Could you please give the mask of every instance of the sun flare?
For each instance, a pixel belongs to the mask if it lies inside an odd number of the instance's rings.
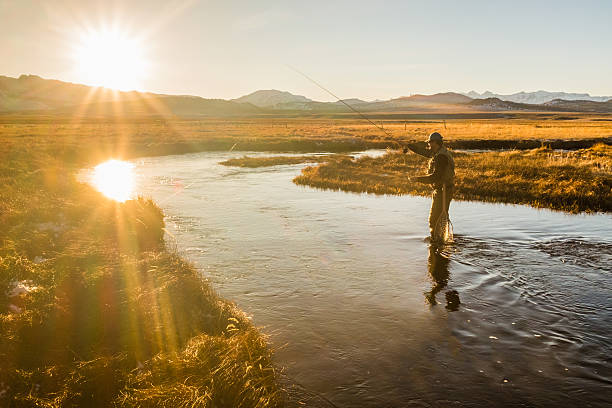
[[[94,168],[92,179],[93,185],[102,193],[106,196],[116,201],[123,202],[133,197],[135,180],[134,171],[134,164],[127,162],[113,159],[100,164]]]
[[[77,71],[83,82],[96,86],[101,86],[121,90],[132,90],[141,88],[143,78],[147,70],[147,63],[144,56],[142,43],[119,30],[110,30],[106,29],[98,31],[88,31],[81,34],[78,45],[75,47],[74,56]]]

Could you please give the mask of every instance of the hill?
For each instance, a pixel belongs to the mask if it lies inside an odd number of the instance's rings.
[[[457,93],[451,92],[447,92],[445,93],[439,93],[431,95],[421,95],[419,94],[404,98],[411,101],[422,103],[437,104],[460,104],[469,103],[473,98]]]
[[[260,107],[276,108],[276,107],[288,109],[293,104],[297,104],[294,106],[303,106],[299,104],[306,105],[313,101],[303,96],[289,93],[291,92],[274,90],[259,90],[252,93],[233,100],[234,101],[240,103],[248,103]]]
[[[542,110],[544,109],[540,105],[532,104],[519,103],[508,101],[502,100],[498,98],[494,97],[478,99],[471,100],[467,105],[472,108],[483,110],[500,111],[522,111],[520,110],[529,111],[533,111]]]
[[[0,76],[0,111],[43,110],[49,110],[86,103],[95,103],[111,101],[122,101],[151,96],[155,94],[132,91],[128,92],[116,91],[105,88],[101,88],[49,79],[44,79],[35,75],[22,75],[18,78]]]
[[[53,111],[56,113],[87,116],[111,116],[115,115],[126,116],[180,116],[184,117],[207,116],[221,116],[252,115],[260,113],[261,109],[250,104],[242,104],[220,99],[207,99],[189,96],[153,96],[147,97],[135,98],[131,100],[126,100],[119,103],[115,101],[88,104],[81,106],[71,106]]]
[[[343,99],[336,102],[334,103],[339,104],[343,104],[343,102],[352,105],[350,106],[355,105],[365,104],[369,103],[369,102],[356,98],[350,98],[346,99]]]
[[[476,99],[471,101],[467,105],[472,108],[481,110],[500,111],[546,111],[569,112],[594,112],[605,113],[612,112],[612,101],[602,102],[575,100],[571,101],[558,99],[542,104],[536,104],[518,103],[509,101],[505,101],[498,98],[486,98],[484,99]]]
[[[196,96],[175,96],[134,91],[126,92],[42,78],[34,75],[22,75],[18,78],[0,76],[0,112],[30,112],[34,114],[42,112],[53,114],[72,114],[101,116],[118,115],[152,115],[203,116],[246,115],[260,113],[260,109],[248,103],[240,103],[218,99],[207,99]]]
[[[426,111],[433,111],[448,110],[453,111],[466,109],[465,104],[469,103],[472,99],[466,96],[456,93],[448,92],[446,93],[439,93],[431,95],[420,95],[420,94],[392,99],[385,101],[379,101],[361,104],[359,108],[364,111],[409,111],[413,110]]]
[[[555,110],[560,110],[582,112],[612,112],[612,99],[605,102],[601,102],[586,100],[571,100],[555,99],[542,105],[551,108]]]

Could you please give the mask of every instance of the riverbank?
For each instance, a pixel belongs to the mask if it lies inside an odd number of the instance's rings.
[[[0,121],[0,178],[4,187],[0,193],[0,327],[4,335],[0,341],[0,400],[9,398],[14,406],[138,406],[155,404],[265,407],[280,405],[282,398],[266,342],[240,310],[216,295],[200,273],[162,242],[163,213],[152,201],[142,200],[116,204],[74,179],[75,171],[112,158],[121,159],[212,150],[253,150],[311,152],[344,152],[401,145],[406,140],[420,139],[430,130],[443,124],[425,122],[384,124],[398,140],[381,139],[379,131],[355,122],[303,119],[182,121],[178,120],[111,121],[45,120],[19,119],[4,115]],[[411,155],[374,162],[345,159],[311,169],[328,169],[334,164],[340,177],[331,188],[389,193],[417,191],[415,186],[401,186],[407,171],[417,171],[424,162],[411,162]],[[559,134],[558,120],[540,133],[530,133],[538,124],[498,123],[501,128],[457,123],[456,140],[469,142],[470,133],[485,137],[490,130],[494,140],[505,140],[505,130],[518,126],[523,139],[543,143],[534,136]],[[567,140],[598,138],[609,136],[609,123],[592,121],[567,133]],[[356,171],[362,172],[362,184],[350,187]],[[398,184],[388,183],[392,174]]]
[[[24,143],[28,136],[4,138],[1,148],[0,177],[3,187],[0,193],[0,347],[0,405],[57,407],[112,406],[134,407],[143,406],[277,407],[282,405],[282,397],[267,342],[240,309],[218,296],[199,271],[163,242],[164,229],[163,212],[153,201],[140,198],[118,203],[105,198],[91,187],[77,182],[74,175],[78,169],[95,163],[86,159],[98,155],[86,144],[74,144],[74,155],[66,155],[62,141],[47,137]]]
[[[523,151],[468,153],[455,153],[456,170],[456,189],[454,197],[459,200],[493,202],[515,204],[525,204],[538,208],[546,208],[574,213],[583,212],[612,212],[612,147],[601,143],[591,148],[562,153],[545,148]],[[319,188],[361,193],[429,195],[431,190],[430,186],[409,181],[407,176],[425,173],[427,159],[412,153],[407,154],[391,151],[383,157],[372,158],[367,156],[354,160],[347,159],[327,162],[314,167],[307,167],[293,180],[297,184]]]

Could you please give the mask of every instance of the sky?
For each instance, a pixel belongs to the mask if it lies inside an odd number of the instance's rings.
[[[236,98],[259,89],[279,89],[323,101],[334,99],[288,67],[294,67],[307,74],[342,98],[386,99],[420,93],[490,91],[501,94],[536,90],[584,92],[599,96],[612,94],[612,1],[521,1],[358,1],[290,1],[241,1],[149,0],[145,1],[81,0],[0,0],[0,75],[16,77],[22,74],[35,74],[43,77],[97,85],[91,72],[110,70],[95,59],[92,43],[83,40],[88,34],[112,30],[119,33],[122,43],[136,44],[120,60],[129,62],[128,66],[114,65],[129,81],[122,87],[171,94],[188,94],[211,98]]]

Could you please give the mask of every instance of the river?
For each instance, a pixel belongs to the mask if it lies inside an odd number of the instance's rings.
[[[427,216],[430,203],[428,198],[407,196],[379,196],[318,190],[294,185],[291,181],[305,165],[289,165],[252,169],[219,166],[218,161],[241,156],[243,152],[205,153],[148,158],[135,161],[138,193],[153,197],[167,213],[168,242],[197,265],[222,296],[236,302],[270,338],[278,367],[283,367],[285,377],[311,395],[309,406],[326,403],[340,407],[469,406],[605,406],[612,396],[612,374],[610,328],[612,324],[612,218],[608,215],[572,215],[520,206],[453,201],[450,212],[457,242],[440,252],[423,240],[428,233]]]

